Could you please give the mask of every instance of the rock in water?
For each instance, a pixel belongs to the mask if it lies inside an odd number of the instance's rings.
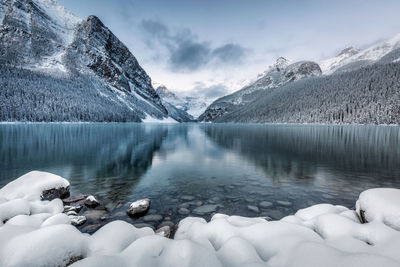
[[[71,215],[73,216],[68,216],[71,220],[71,224],[75,226],[79,226],[83,225],[86,221],[86,217],[84,216],[75,216]]]
[[[259,203],[259,206],[262,208],[268,208],[272,206],[274,204],[272,203],[267,201],[263,201]]]
[[[217,205],[203,205],[205,206],[201,206],[194,209],[193,212],[194,213],[198,215],[203,215],[215,212],[217,208]]]
[[[127,214],[130,216],[138,216],[142,215],[149,210],[151,204],[151,200],[147,198],[145,199],[141,199],[136,201],[131,204],[127,210]]]
[[[259,208],[255,206],[249,205],[247,206],[248,210],[258,213],[259,213]]]
[[[79,213],[83,207],[84,206],[76,205],[78,206],[73,206],[65,205],[64,208],[64,212],[67,213],[70,211],[75,211],[73,212]]]
[[[171,227],[169,226],[164,226],[160,228],[155,231],[155,233],[161,236],[168,238],[171,236]]]
[[[96,198],[92,195],[88,196],[85,200],[84,204],[88,207],[93,208],[99,205],[100,204]]]
[[[78,195],[73,195],[66,198],[62,199],[63,203],[68,204],[74,203],[80,201],[84,200],[89,196],[82,194],[76,194]]]
[[[153,222],[162,221],[163,217],[162,215],[154,214],[150,214],[152,215],[147,215],[143,217],[143,220],[146,222]]]
[[[45,190],[42,192],[41,199],[44,200],[52,200],[58,198],[64,198],[69,196],[69,186],[66,187],[54,188],[53,189]]]
[[[276,202],[276,203],[282,206],[286,206],[287,207],[292,206],[292,203],[288,201],[279,200],[277,201]]]
[[[186,208],[181,207],[183,208],[178,209],[178,213],[182,215],[186,215],[190,214],[190,210]]]
[[[185,195],[181,196],[181,199],[184,200],[191,201],[195,199],[195,197],[190,195]]]

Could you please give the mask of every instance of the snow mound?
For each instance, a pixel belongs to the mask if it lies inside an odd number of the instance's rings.
[[[46,190],[61,188],[69,188],[69,182],[65,179],[57,175],[45,172],[33,171],[26,174],[11,182],[5,186],[0,190],[0,198],[8,200],[18,199],[35,200],[41,200],[42,192]]]
[[[34,172],[17,179],[0,190],[0,266],[83,266],[87,267],[116,266],[139,266],[242,267],[268,266],[273,267],[308,267],[312,266],[347,267],[400,266],[400,242],[399,219],[400,189],[370,189],[361,194],[354,210],[329,204],[321,204],[300,210],[293,215],[288,216],[279,221],[268,221],[263,218],[252,218],[215,214],[208,223],[204,218],[188,217],[180,222],[174,240],[155,234],[151,228],[136,228],[127,222],[119,221],[110,222],[92,235],[84,234],[71,225],[70,219],[64,214],[61,200],[40,201],[40,190],[68,184],[64,178],[46,173]],[[42,184],[38,178],[43,177]]]
[[[397,230],[400,230],[400,189],[384,188],[378,188],[376,189],[370,189],[365,191],[361,193],[359,198],[356,204],[357,211],[365,222],[379,221]]]
[[[7,242],[7,244],[0,253],[0,266],[66,266],[69,262],[75,258],[86,257],[87,237],[83,235],[74,227],[70,225],[56,225],[39,229],[16,236]]]

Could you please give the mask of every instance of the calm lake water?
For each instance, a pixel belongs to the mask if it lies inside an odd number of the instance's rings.
[[[277,219],[316,203],[342,204],[352,209],[361,190],[377,187],[400,187],[400,128],[383,126],[322,126],[300,125],[180,124],[0,124],[0,187],[31,170],[49,171],[67,178],[71,184],[71,193],[93,194],[101,201],[108,214],[108,220],[121,219],[138,224],[144,222],[143,218],[134,220],[126,216],[125,211],[129,203],[139,198],[148,197],[152,199],[150,214],[162,215],[163,219],[153,218],[146,222],[156,227],[164,220],[176,222],[188,215],[178,214],[179,207],[187,208],[191,213],[209,219],[213,212],[247,216],[267,216]],[[104,212],[99,210],[97,214],[86,214],[91,218]],[[259,211],[249,208],[249,205],[257,207]]]

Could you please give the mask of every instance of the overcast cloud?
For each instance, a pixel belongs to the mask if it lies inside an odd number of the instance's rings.
[[[171,29],[165,24],[159,21],[153,20],[141,20],[140,27],[144,34],[146,44],[157,53],[157,45],[160,45],[167,49],[168,53],[167,61],[172,71],[195,71],[207,66],[219,64],[237,64],[242,63],[246,56],[247,50],[238,44],[228,43],[218,47],[212,47],[211,41],[201,41],[196,34],[192,33],[190,29],[186,28],[178,29]]]

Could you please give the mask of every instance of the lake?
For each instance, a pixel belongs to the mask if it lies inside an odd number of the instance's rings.
[[[390,126],[342,126],[286,125],[200,124],[157,124],[112,123],[104,124],[0,124],[0,187],[31,170],[47,171],[63,176],[71,182],[71,194],[79,193],[92,194],[100,200],[103,210],[87,215],[92,218],[92,222],[106,210],[107,218],[103,223],[117,219],[129,221],[140,226],[147,224],[157,227],[163,221],[177,222],[186,216],[187,210],[193,215],[209,219],[214,212],[252,217],[263,216],[279,219],[300,209],[318,203],[328,203],[344,205],[350,208],[354,206],[360,192],[368,188],[381,187],[391,187],[400,188],[400,127]],[[149,214],[161,215],[146,221],[142,218],[130,219],[125,212],[130,202],[145,197],[151,198],[152,204]],[[82,227],[85,232],[92,229]]]

